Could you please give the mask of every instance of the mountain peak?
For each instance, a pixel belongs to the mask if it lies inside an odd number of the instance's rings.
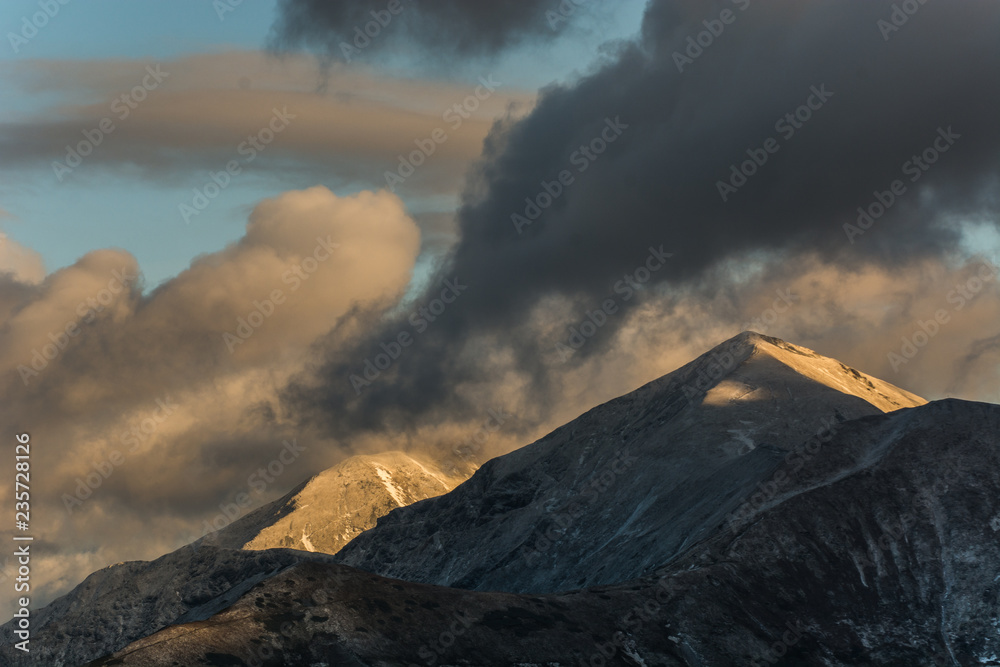
[[[784,388],[789,400],[796,402],[821,398],[816,394],[826,388],[861,399],[883,412],[924,405],[928,402],[919,396],[855,369],[835,359],[821,355],[811,349],[753,331],[744,331],[710,350],[687,365],[661,379],[681,383],[687,399],[709,405],[718,405],[740,400],[760,400],[766,395],[775,400],[775,391]]]
[[[262,507],[209,536],[208,543],[227,548],[258,550],[274,548],[290,548],[334,554],[358,534],[374,525],[377,519],[393,509],[446,493],[465,480],[475,471],[473,465],[463,470],[449,469],[413,454],[396,451],[354,456],[311,477],[284,496]]]

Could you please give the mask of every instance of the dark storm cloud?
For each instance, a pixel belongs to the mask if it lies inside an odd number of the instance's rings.
[[[490,2],[470,2],[466,0],[370,0],[335,1],[321,0],[283,0],[280,5],[280,19],[276,27],[275,45],[282,49],[300,46],[321,46],[336,58],[351,60],[357,53],[399,48],[403,44],[416,46],[441,57],[493,55],[528,39],[556,35],[566,24],[576,9],[559,14],[559,0],[494,0]],[[576,0],[579,6],[588,0]]]
[[[901,266],[924,257],[943,256],[956,247],[958,230],[948,223],[966,216],[996,221],[1000,142],[1000,5],[992,2],[936,3],[903,2],[912,16],[888,2],[768,2],[744,0],[699,4],[654,0],[649,6],[640,41],[622,47],[612,62],[573,85],[548,89],[527,119],[497,123],[471,176],[459,217],[462,239],[439,278],[455,276],[469,288],[390,367],[358,394],[347,378],[409,324],[397,319],[350,346],[340,340],[320,374],[320,388],[290,390],[293,405],[326,413],[338,428],[377,427],[388,413],[414,415],[469,406],[460,383],[490,378],[489,345],[503,345],[544,396],[547,381],[543,345],[525,321],[546,297],[560,295],[591,309],[612,293],[615,282],[642,265],[652,246],[674,255],[649,281],[660,286],[697,284],[720,262],[739,257],[813,254],[844,266]],[[857,227],[858,207],[871,207],[879,195],[889,209],[865,229]],[[594,355],[614,326],[604,328],[583,352]],[[755,156],[760,164],[747,163],[745,183],[731,171]],[[436,282],[422,300],[428,303],[441,288]],[[929,164],[910,161],[926,151]],[[538,216],[527,199],[545,207]]]

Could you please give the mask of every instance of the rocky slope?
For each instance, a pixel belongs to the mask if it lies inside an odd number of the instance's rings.
[[[354,536],[373,525],[377,517],[395,507],[449,491],[473,472],[473,466],[444,468],[400,452],[354,457],[307,480],[281,498],[189,546],[151,562],[133,561],[97,571],[71,592],[32,614],[32,652],[27,656],[13,649],[12,623],[0,627],[0,664],[43,666],[79,665],[169,625],[205,618],[233,603],[249,587],[303,560],[332,560],[328,555],[310,555],[311,551],[333,553]]]
[[[251,549],[290,548],[334,554],[363,531],[374,526],[377,519],[393,509],[448,492],[467,479],[476,469],[467,464],[460,468],[445,468],[430,461],[400,452],[387,452],[378,454],[355,456],[307,480],[284,496],[211,535],[210,544],[221,547]]]
[[[923,399],[802,347],[746,331],[685,366],[633,392],[595,408],[532,445],[487,462],[471,479],[446,495],[391,512],[337,554],[339,562],[388,577],[479,590],[547,592],[617,582],[637,577],[667,562],[710,531],[770,476],[791,449],[844,421],[923,404]]]
[[[32,614],[32,632],[29,655],[13,648],[12,623],[0,627],[0,665],[37,665],[41,667],[76,666],[168,625],[207,618],[230,605],[257,583],[303,561],[333,561],[329,555],[290,550],[246,551],[188,546],[150,562],[136,561],[122,563],[94,572],[71,592]]]
[[[842,423],[825,438],[802,443],[747,502],[750,506],[651,576],[612,586],[544,595],[475,592],[394,581],[328,563],[304,563],[259,583],[230,608],[206,620],[168,628],[93,664],[135,667],[178,665],[629,665],[702,667],[781,665],[804,667],[1000,665],[1000,406],[948,401]]]

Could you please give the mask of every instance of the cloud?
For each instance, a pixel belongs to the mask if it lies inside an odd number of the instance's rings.
[[[284,49],[300,46],[321,46],[334,58],[350,60],[361,52],[414,49],[437,59],[476,56],[492,56],[526,41],[550,39],[561,31],[578,8],[563,15],[558,14],[559,5],[548,0],[520,0],[516,2],[495,2],[471,3],[458,0],[401,0],[369,2],[356,0],[332,3],[319,0],[284,0],[279,4],[280,18],[276,26],[275,46]]]
[[[22,283],[37,283],[44,277],[45,273],[44,265],[40,255],[36,252],[19,244],[4,233],[0,233],[0,274],[8,274],[15,280]],[[8,216],[4,210],[0,209],[0,219]]]
[[[274,180],[291,177],[360,188],[387,184],[385,173],[397,170],[400,155],[407,156],[439,128],[446,137],[413,175],[398,186],[401,193],[452,194],[459,192],[466,167],[477,157],[494,118],[505,114],[512,103],[529,109],[535,96],[483,71],[482,76],[497,83],[490,92],[480,85],[401,80],[365,68],[333,66],[325,69],[326,91],[317,94],[318,66],[311,58],[290,56],[276,59],[254,51],[192,56],[162,63],[126,60],[94,61],[21,61],[0,67],[0,78],[14,89],[46,100],[58,92],[61,103],[12,119],[0,129],[0,146],[7,168],[46,167],[52,187],[64,182],[85,182],[103,173],[142,175],[160,184],[203,184],[208,172],[221,171],[230,160],[237,160],[245,169]],[[291,116],[288,127],[249,162],[247,140],[267,127],[276,109]],[[80,166],[68,171],[54,164],[70,164],[70,150],[87,141],[87,133],[96,138]],[[144,80],[153,85],[147,67],[159,71],[162,81],[129,97]],[[111,124],[109,133],[99,131],[104,118]]]
[[[122,525],[141,531],[155,518],[158,527],[142,557],[154,556],[176,545],[237,492],[249,492],[247,477],[279,456],[287,440],[302,448],[283,475],[252,496],[258,505],[316,470],[330,466],[350,451],[282,416],[277,398],[280,388],[311,361],[310,344],[331,329],[350,329],[353,318],[381,312],[399,301],[409,283],[420,246],[420,233],[398,198],[385,190],[340,197],[319,186],[263,201],[252,210],[244,237],[221,251],[196,258],[187,270],[145,295],[136,260],[123,250],[95,251],[31,286],[0,275],[0,303],[10,303],[1,326],[0,391],[4,404],[0,425],[6,433],[30,432],[34,444],[32,464],[39,472],[33,509],[47,517],[36,533],[53,544],[51,558],[95,552],[103,545],[123,546]],[[11,493],[10,481],[0,482],[1,493]]]
[[[635,309],[661,291],[731,288],[715,269],[737,258],[778,265],[809,257],[853,271],[901,269],[923,261],[951,259],[961,244],[961,221],[985,219],[995,226],[1000,178],[1000,92],[992,83],[1000,74],[1000,7],[994,3],[928,4],[886,40],[879,22],[891,18],[890,3],[724,3],[708,6],[654,0],[649,5],[639,41],[617,47],[617,54],[588,77],[545,90],[529,116],[496,123],[470,176],[459,217],[461,239],[417,303],[431,303],[445,278],[456,277],[469,288],[379,380],[358,394],[347,379],[408,323],[395,319],[356,340],[330,342],[326,363],[303,389],[291,387],[286,402],[334,432],[377,427],[390,417],[402,423],[476,412],[466,387],[500,377],[492,359],[507,355],[529,394],[542,406],[564,387],[543,361],[551,351],[538,340],[530,318],[551,302],[568,303],[561,326],[577,323],[658,247],[674,255],[625,308]],[[574,363],[606,352],[617,325],[602,329]],[[714,37],[704,21],[717,21],[723,32]],[[859,206],[875,217],[859,219]],[[732,12],[722,24],[721,9]],[[340,406],[334,414],[321,407]]]

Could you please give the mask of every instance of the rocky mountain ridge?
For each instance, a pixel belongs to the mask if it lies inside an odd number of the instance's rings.
[[[487,462],[467,481],[448,494],[390,512],[336,555],[339,562],[388,577],[462,588],[516,592],[547,592],[620,582],[643,575],[667,563],[711,531],[780,466],[793,449],[848,420],[924,404],[924,399],[800,346],[746,331],[674,372],[592,410],[531,445]]]
[[[634,581],[555,594],[518,594],[471,591],[391,580],[330,563],[302,563],[258,584],[231,607],[206,620],[167,628],[97,662],[93,666],[162,667],[169,665],[467,665],[606,665],[694,667],[786,665],[800,667],[1000,665],[1000,406],[950,400],[844,422],[801,463],[796,459],[784,462],[766,484],[787,481],[741,521],[724,524],[664,567]]]

